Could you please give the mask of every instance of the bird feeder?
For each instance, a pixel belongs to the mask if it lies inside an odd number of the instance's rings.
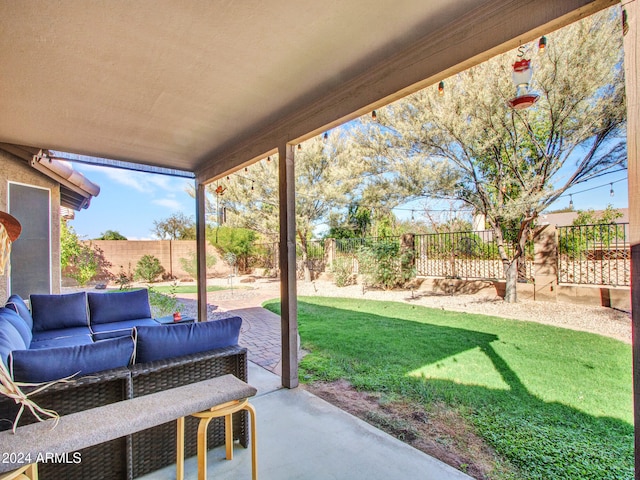
[[[516,96],[508,101],[510,107],[518,110],[525,109],[533,105],[539,99],[539,95],[529,91],[529,87],[532,77],[533,71],[531,67],[531,61],[528,59],[521,58],[513,64],[513,71],[512,76],[513,82],[516,88]]]

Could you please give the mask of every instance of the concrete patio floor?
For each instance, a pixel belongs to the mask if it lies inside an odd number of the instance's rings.
[[[378,480],[408,479],[437,480],[471,479],[467,475],[415,449],[300,388],[290,390],[281,388],[280,377],[251,362],[249,366],[249,382],[258,389],[258,395],[251,400],[257,411],[258,477],[263,480],[323,479]],[[233,461],[225,461],[224,447],[219,447],[210,451],[208,457],[208,479],[242,479],[251,477],[251,451],[235,445]],[[171,466],[139,478],[146,480],[175,480],[175,466]],[[185,461],[185,479],[197,479],[197,459],[193,457]]]

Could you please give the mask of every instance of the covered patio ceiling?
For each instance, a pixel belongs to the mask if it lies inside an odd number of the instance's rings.
[[[295,143],[448,76],[464,68],[616,2],[612,0],[425,0],[369,1],[251,0],[237,1],[113,0],[105,2],[31,0],[0,2],[2,81],[0,91],[0,142],[196,172],[199,182],[205,182],[272,152],[282,141]]]

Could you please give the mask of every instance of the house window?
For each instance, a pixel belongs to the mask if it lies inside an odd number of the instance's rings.
[[[26,299],[32,293],[51,293],[51,226],[50,189],[9,182],[9,213],[15,217],[22,225],[21,236],[12,244],[11,257],[10,288],[11,294],[17,294]]]

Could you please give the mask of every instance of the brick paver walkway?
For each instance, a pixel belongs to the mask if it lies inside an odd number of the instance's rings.
[[[209,293],[207,303],[218,307],[217,311],[221,311],[240,316],[243,320],[239,343],[248,348],[248,360],[253,362],[276,374],[281,376],[281,320],[279,316],[261,307],[262,303],[268,299],[279,298],[280,292],[280,283],[276,281],[268,285],[263,284],[259,290],[237,290],[232,294],[227,291]],[[196,295],[179,295],[185,298],[196,299]]]

